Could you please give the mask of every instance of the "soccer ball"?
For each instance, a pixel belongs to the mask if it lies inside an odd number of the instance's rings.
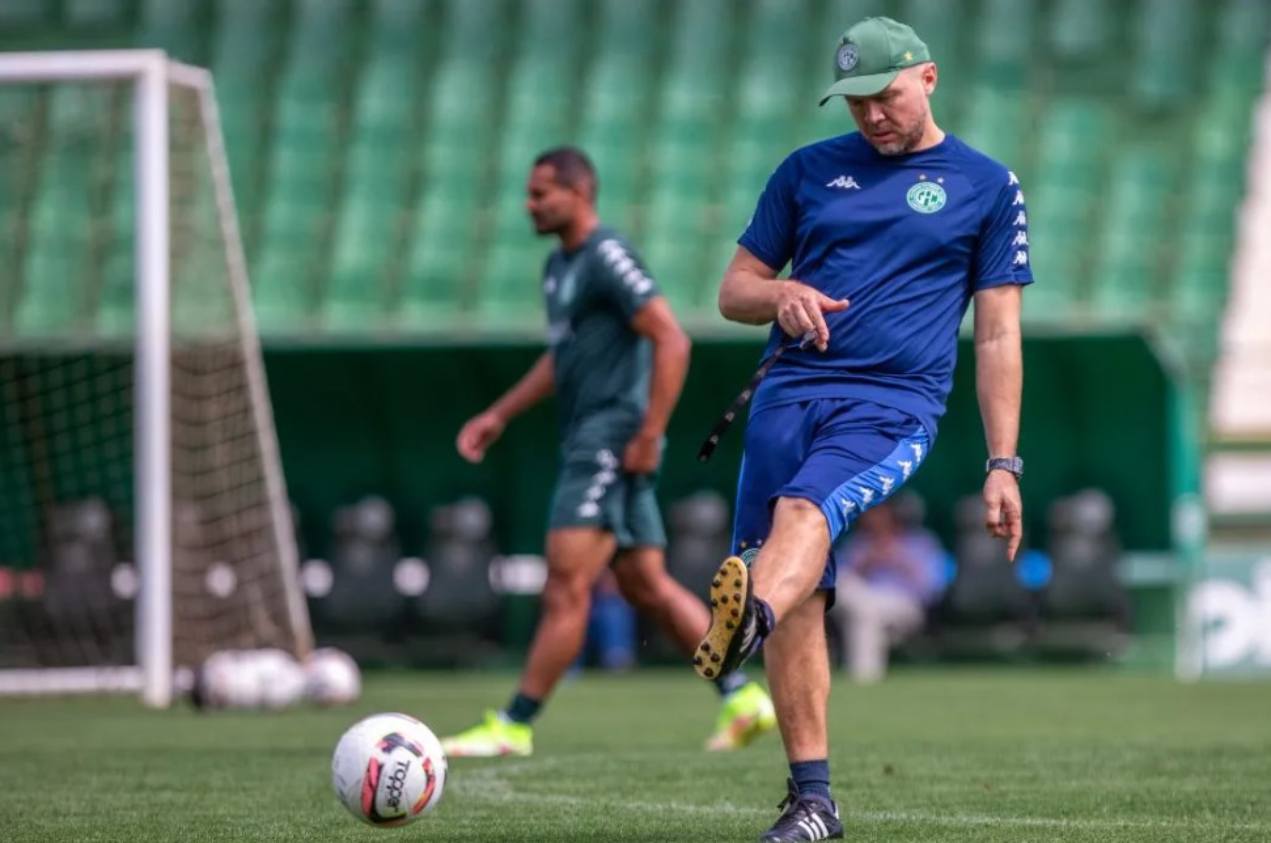
[[[301,666],[290,654],[278,649],[224,650],[213,653],[204,661],[195,675],[190,697],[195,706],[202,709],[281,709],[296,704],[304,695],[306,678]]]
[[[304,663],[306,695],[311,701],[324,706],[347,705],[357,700],[361,691],[360,674],[356,663],[347,653],[335,648],[324,647],[313,651]]]
[[[358,722],[345,732],[336,746],[332,762],[332,782],[338,798],[352,814],[368,824],[381,827],[395,827],[411,823],[433,808],[441,799],[447,771],[447,762],[439,741],[429,728],[419,721],[404,714],[390,713],[374,715]]]

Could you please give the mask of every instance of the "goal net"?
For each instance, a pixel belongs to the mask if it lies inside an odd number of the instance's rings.
[[[296,573],[296,552],[210,76],[151,51],[0,55],[0,694],[135,689],[152,706],[170,702],[175,669],[194,666],[215,649],[270,646],[304,655],[312,639]]]

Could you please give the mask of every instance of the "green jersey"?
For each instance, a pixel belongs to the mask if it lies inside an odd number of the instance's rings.
[[[651,343],[631,329],[631,319],[649,300],[661,294],[643,264],[625,239],[607,226],[598,226],[576,251],[555,250],[546,261],[543,282],[562,441],[584,439],[620,447],[640,426],[647,406],[652,357]]]

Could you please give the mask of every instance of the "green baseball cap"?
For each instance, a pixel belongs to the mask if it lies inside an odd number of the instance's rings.
[[[855,24],[845,31],[839,41],[834,60],[835,83],[828,88],[820,101],[822,106],[835,96],[871,96],[880,92],[893,82],[902,69],[931,61],[928,48],[911,27],[887,17],[869,17]]]

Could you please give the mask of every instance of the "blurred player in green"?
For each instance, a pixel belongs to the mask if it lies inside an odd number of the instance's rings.
[[[511,420],[550,395],[556,395],[560,432],[558,477],[550,508],[546,547],[548,575],[542,596],[542,612],[518,689],[504,710],[488,712],[481,723],[442,742],[450,756],[529,755],[532,751],[532,722],[554,687],[582,650],[593,586],[604,567],[611,564],[622,593],[636,609],[654,619],[685,654],[691,654],[708,627],[709,613],[704,604],[667,574],[664,559],[665,534],[654,492],[666,426],[681,391],[688,366],[690,344],[645,266],[623,237],[599,221],[595,207],[598,180],[589,159],[579,149],[561,146],[537,157],[528,181],[526,208],[539,235],[556,235],[561,245],[548,259],[541,279],[549,322],[549,348],[511,389],[463,426],[457,437],[458,452],[472,463],[480,462]],[[739,671],[715,679],[723,703],[707,749],[738,749],[775,726],[775,711],[766,691]]]

